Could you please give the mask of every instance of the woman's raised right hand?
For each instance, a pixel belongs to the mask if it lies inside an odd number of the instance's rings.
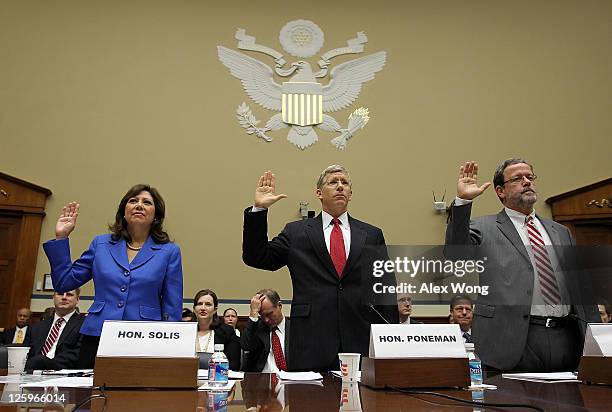
[[[67,238],[74,229],[76,225],[76,221],[78,216],[78,212],[81,205],[76,202],[71,202],[64,206],[56,224],[55,231],[56,235],[56,239],[63,239]]]

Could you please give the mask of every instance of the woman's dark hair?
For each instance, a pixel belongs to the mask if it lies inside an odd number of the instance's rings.
[[[217,296],[214,291],[208,289],[204,289],[197,292],[194,298],[194,309],[199,299],[203,296],[208,295],[212,297],[213,301],[214,308],[218,308],[218,300]],[[210,327],[211,331],[223,323],[217,313],[215,311]]]
[[[238,316],[237,311],[233,308],[229,307],[231,308],[227,308],[223,313],[223,318],[227,313],[227,312],[231,310],[232,311],[234,312],[236,316]]]
[[[193,311],[191,309],[187,308],[183,308],[182,313],[182,318],[189,317],[191,322],[195,321],[195,315]]]
[[[132,240],[127,228],[127,223],[125,219],[125,207],[130,198],[137,196],[140,192],[145,191],[149,193],[153,199],[155,210],[155,214],[150,231],[150,235],[156,243],[160,244],[169,243],[170,241],[168,234],[163,229],[163,223],[165,216],[165,203],[159,192],[154,188],[148,185],[142,184],[138,184],[129,189],[120,202],[117,211],[115,218],[115,222],[111,225],[109,225],[109,229],[112,233],[112,239],[116,241],[120,239],[124,239],[130,244]]]

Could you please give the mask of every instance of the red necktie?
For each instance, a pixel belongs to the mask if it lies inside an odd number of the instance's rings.
[[[60,329],[65,319],[61,317],[57,319],[57,320],[53,326],[46,340],[41,353],[44,357],[49,352],[57,340],[58,338]]]
[[[271,333],[271,344],[274,357],[278,370],[287,371],[287,367],[285,358],[282,349],[281,345],[280,340],[276,332],[277,328],[274,328]]]
[[[344,268],[346,263],[346,253],[345,249],[343,236],[342,231],[340,228],[338,219],[334,217],[333,222],[333,228],[331,233],[330,242],[330,253],[332,261],[339,277],[341,277]]]
[[[528,216],[526,220],[529,239],[532,249],[541,292],[545,303],[549,305],[559,305],[561,302],[561,297],[550,259],[541,234],[535,225],[532,216]]]

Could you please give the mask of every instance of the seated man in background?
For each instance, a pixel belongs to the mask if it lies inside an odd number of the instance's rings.
[[[612,315],[612,310],[611,306],[608,302],[604,301],[599,301],[602,302],[598,304],[598,308],[602,324],[603,323],[610,323]]]
[[[28,343],[26,340],[27,332],[30,321],[31,315],[31,311],[27,308],[22,308],[17,311],[17,317],[16,326],[12,328],[6,329],[0,336],[0,345],[21,344],[27,345]]]
[[[80,330],[84,317],[75,310],[79,301],[80,290],[76,289],[62,294],[55,292],[53,298],[55,313],[53,317],[43,320],[29,328],[28,335],[31,345],[25,369],[32,370],[55,370],[75,368],[79,355],[81,340]]]
[[[287,350],[289,346],[290,322],[284,316],[282,312],[282,304],[279,294],[273,289],[262,289],[251,299],[249,321],[241,336],[241,346],[244,351],[248,351],[245,355],[243,370],[249,372],[276,372],[280,370],[287,371]]]
[[[407,294],[398,294],[397,298],[397,302],[399,318],[399,324],[422,324],[422,322],[415,320],[411,318],[412,304],[411,296]]]
[[[52,307],[49,307],[44,310],[41,320],[44,320],[53,317],[55,313],[55,309],[52,305]]]
[[[473,343],[471,336],[471,330],[473,314],[473,303],[471,298],[466,295],[457,295],[451,300],[450,307],[450,315],[454,324],[459,324],[464,341],[464,343]]]

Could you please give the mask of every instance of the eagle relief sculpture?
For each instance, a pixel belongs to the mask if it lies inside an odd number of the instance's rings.
[[[364,32],[358,32],[356,38],[347,41],[347,46],[328,51],[320,56],[317,72],[306,60],[298,60],[288,65],[281,53],[268,47],[257,44],[255,37],[247,35],[245,30],[238,28],[234,37],[238,40],[238,49],[263,53],[275,59],[274,69],[265,63],[246,54],[218,45],[218,57],[234,77],[239,79],[250,98],[264,108],[278,113],[272,116],[263,128],[258,127],[259,123],[246,103],[239,104],[236,112],[239,124],[249,133],[270,142],[272,138],[266,133],[289,127],[287,139],[299,148],[304,149],[314,144],[318,139],[315,127],[340,134],[330,141],[336,148],[344,150],[349,139],[369,122],[368,108],[359,107],[350,115],[347,127],[343,128],[330,114],[350,106],[359,96],[363,83],[373,79],[376,72],[383,69],[386,59],[386,52],[382,51],[354,59],[336,66],[329,73],[329,82],[324,85],[317,80],[326,77],[332,59],[341,55],[363,53],[367,38]],[[279,40],[284,50],[291,55],[302,59],[311,57],[318,53],[324,42],[323,31],[314,23],[307,20],[296,20],[288,23],[280,30]],[[280,84],[275,79],[274,74],[288,79]]]

